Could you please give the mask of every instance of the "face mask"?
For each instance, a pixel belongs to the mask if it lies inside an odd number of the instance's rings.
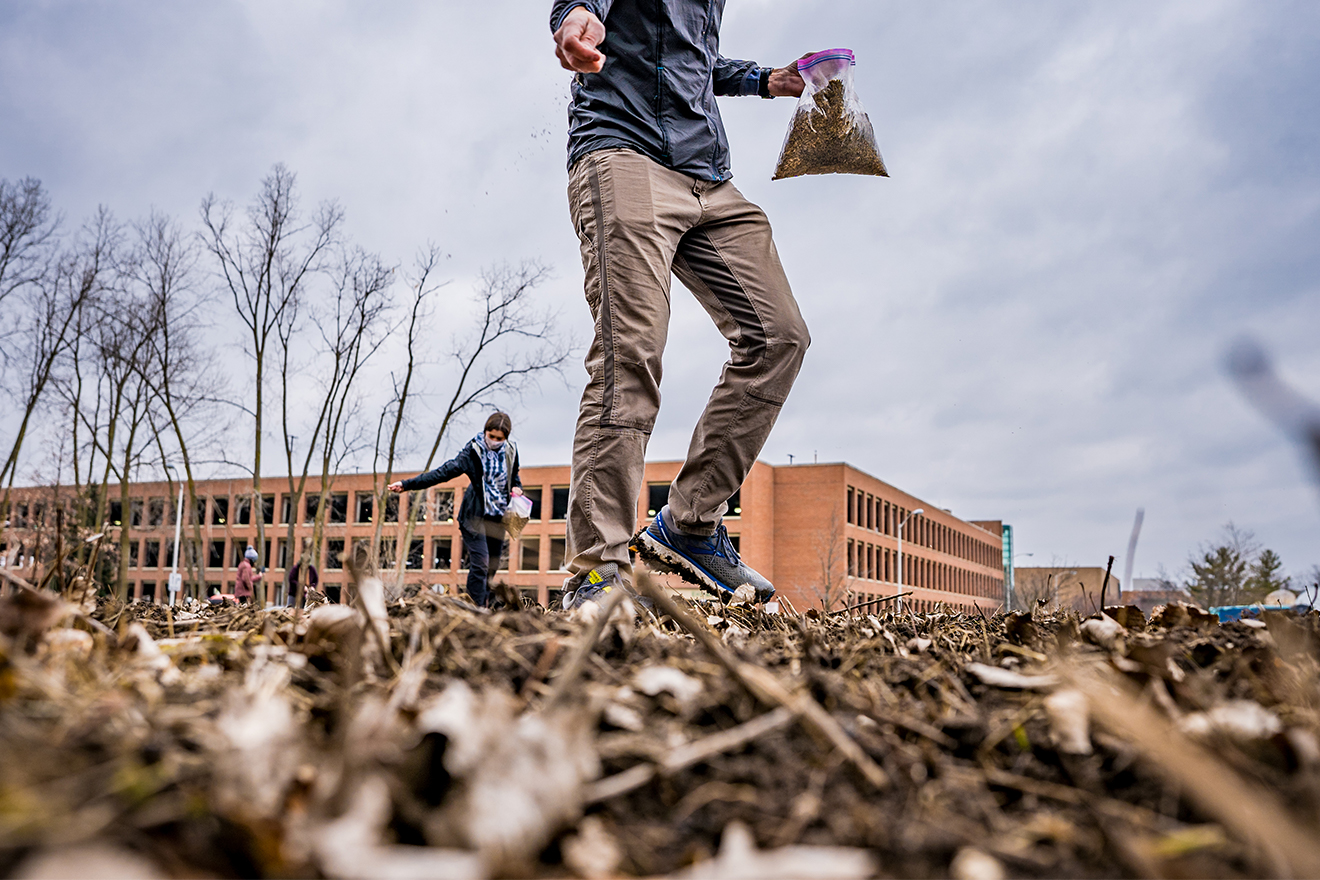
[[[485,438],[485,443],[488,449],[492,451],[497,451],[502,448],[506,441],[493,441],[488,438]]]

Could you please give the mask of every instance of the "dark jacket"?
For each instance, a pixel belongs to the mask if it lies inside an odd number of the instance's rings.
[[[753,62],[726,59],[719,54],[719,29],[726,0],[553,0],[550,25],[555,32],[567,14],[577,5],[589,9],[605,24],[606,40],[598,47],[606,59],[601,73],[575,75],[569,112],[569,167],[588,152],[613,147],[631,148],[661,164],[695,178],[719,181],[731,177],[728,142],[714,96],[718,95],[757,95],[761,69]]]
[[[474,446],[480,439],[475,438],[463,447],[453,458],[432,470],[402,482],[403,489],[407,491],[421,490],[450,480],[462,475],[467,475],[471,484],[463,496],[459,514],[460,522],[477,522],[485,516],[482,457]],[[506,470],[509,477],[509,488],[522,486],[519,474],[519,462],[517,448],[512,440],[507,440],[504,449]]]

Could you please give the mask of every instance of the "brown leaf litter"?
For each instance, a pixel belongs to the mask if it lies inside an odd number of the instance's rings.
[[[649,604],[615,593],[607,607],[567,615],[528,605],[489,612],[434,593],[387,599],[379,580],[360,578],[356,607],[322,605],[307,612],[92,602],[19,589],[0,600],[0,874],[36,877],[113,872],[135,876],[427,877],[905,877],[1312,876],[1320,874],[1320,714],[1320,615],[1265,614],[1264,621],[1220,624],[1194,607],[1168,607],[1148,620],[1129,607],[1084,620],[1074,614],[772,615],[752,606],[681,600],[641,579]]]

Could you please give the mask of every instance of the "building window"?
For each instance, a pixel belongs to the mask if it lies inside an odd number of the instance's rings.
[[[221,539],[209,541],[208,562],[208,567],[220,569],[224,568],[224,558],[225,541]]]
[[[262,499],[262,523],[269,525],[274,523],[275,499],[275,494],[263,494]]]
[[[280,569],[289,569],[288,558],[288,543],[287,539],[278,539],[276,545],[276,560],[273,567]]]
[[[869,530],[874,530],[874,515],[873,511],[874,503],[873,495],[867,494],[865,502],[865,527]]]
[[[742,515],[742,509],[739,489],[735,491],[727,503],[727,516],[738,517]]]
[[[541,510],[542,488],[538,486],[536,487],[524,487],[524,494],[533,504],[530,516],[530,520],[538,522],[541,518]]]
[[[148,527],[159,527],[164,523],[165,513],[165,500],[162,496],[149,499],[149,514]]]
[[[164,542],[164,554],[160,566],[173,569],[174,565],[175,544],[172,538]]]
[[[856,562],[854,541],[850,538],[847,542],[847,573],[849,577],[856,577]]]
[[[393,568],[396,564],[397,538],[381,538],[378,550],[379,568]]]
[[[653,518],[658,515],[659,511],[666,505],[669,497],[670,483],[655,483],[647,485],[647,516]]]
[[[389,493],[385,498],[383,514],[384,522],[391,523],[397,523],[399,520],[399,505],[400,495],[395,493]]]
[[[139,541],[131,541],[129,544],[129,565],[131,568],[135,568],[139,567]]]
[[[304,505],[305,509],[304,520],[304,524],[314,524],[320,504],[321,495],[310,493],[304,497]]]
[[[142,581],[140,596],[143,602],[155,603],[156,581]]]
[[[245,495],[235,498],[234,522],[239,525],[251,525],[251,497]]]
[[[145,568],[157,568],[160,564],[160,542],[157,540],[149,540],[144,542],[142,565]]]
[[[328,512],[328,522],[338,524],[342,524],[347,522],[348,505],[348,498],[347,493],[332,493],[330,497],[330,506]]]
[[[453,568],[452,551],[452,537],[437,537],[432,540],[432,570],[448,571]]]
[[[559,571],[564,570],[566,551],[566,537],[551,537],[549,540],[549,561],[548,570],[553,571]]]
[[[143,519],[143,503],[142,499],[131,499],[129,514],[131,527],[138,527],[142,525]]]
[[[356,496],[355,519],[354,521],[358,523],[369,523],[372,521],[374,506],[374,493],[359,492]]]
[[[552,487],[552,513],[551,518],[554,520],[565,520],[567,516],[569,504],[569,487],[565,486],[563,487]]]
[[[205,497],[199,497],[195,500],[194,513],[194,522],[199,525],[205,523],[207,506],[207,501]]]
[[[453,521],[454,507],[454,492],[451,488],[434,491],[432,506],[434,513],[434,521],[440,523],[448,523]]]
[[[410,539],[408,553],[405,565],[407,569],[419,570],[423,567],[424,559],[424,540],[419,538]]]
[[[854,511],[855,493],[853,487],[849,486],[846,491],[846,518],[848,524],[855,524],[855,519]]]
[[[539,537],[523,537],[521,543],[519,571],[539,571],[539,565],[540,541]]]
[[[29,508],[27,503],[16,503],[12,509],[11,523],[14,528],[28,528],[28,514]]]
[[[730,542],[737,553],[741,554],[740,535],[734,534],[728,535]]]
[[[109,504],[109,520],[113,526],[122,526],[122,502],[118,500],[112,500]]]
[[[408,493],[408,505],[409,515],[417,521],[422,521],[427,518],[428,510],[426,500],[426,490],[413,490]]]
[[[344,539],[328,539],[325,544],[326,548],[326,568],[336,570],[343,569],[343,564],[341,558],[344,552]]]
[[[292,497],[288,495],[284,495],[281,500],[280,511],[280,521],[283,525],[292,522]]]

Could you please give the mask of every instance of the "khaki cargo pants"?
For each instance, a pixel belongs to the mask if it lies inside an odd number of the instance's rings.
[[[680,530],[707,536],[715,531],[733,493],[740,488],[771,430],[799,370],[810,339],[777,254],[766,215],[728,182],[702,181],[674,171],[628,149],[607,149],[588,154],[574,164],[569,175],[569,202],[585,269],[585,293],[595,321],[595,333],[585,363],[590,378],[581,401],[574,442],[567,528],[568,570],[576,574],[615,561],[625,575],[632,573],[627,544],[635,528],[646,446],[659,409],[662,362],[670,315],[671,273],[693,292],[730,344],[730,357],[694,431],[685,461],[670,490],[668,504]]]

